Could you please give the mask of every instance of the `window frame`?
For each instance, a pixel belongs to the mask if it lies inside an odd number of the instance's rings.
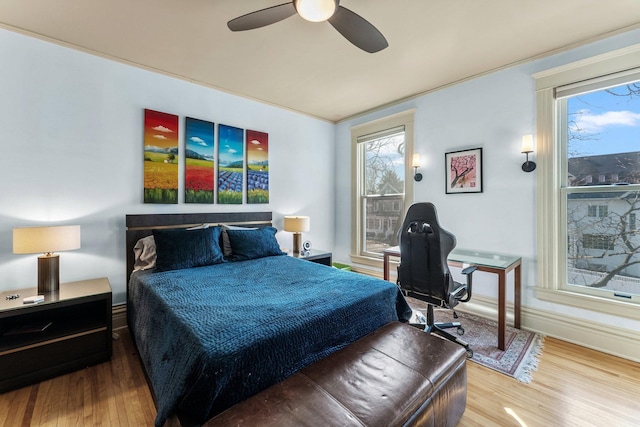
[[[566,155],[559,140],[558,131],[567,123],[559,123],[556,98],[559,87],[567,93],[585,87],[585,82],[598,85],[605,80],[616,85],[616,80],[631,79],[640,72],[640,44],[534,74],[536,86],[537,140],[538,179],[537,186],[537,230],[538,282],[536,288],[537,299],[573,306],[599,312],[640,320],[637,298],[632,302],[614,299],[593,293],[577,292],[566,287],[563,282],[567,275],[566,250],[567,240],[566,220],[567,216],[566,205],[563,201],[566,196],[565,182],[567,175]],[[595,185],[583,191],[599,191],[608,186],[599,186]]]
[[[361,161],[358,151],[358,139],[365,136],[404,126],[405,140],[405,159],[404,163],[405,175],[404,204],[403,218],[414,197],[414,188],[413,171],[411,167],[411,159],[414,152],[414,123],[415,109],[411,109],[376,120],[358,125],[351,128],[352,183],[351,188],[351,262],[376,267],[382,267],[383,255],[375,256],[371,254],[367,255],[362,255],[363,237],[362,215],[364,207],[360,197],[360,183],[364,176],[364,166]]]

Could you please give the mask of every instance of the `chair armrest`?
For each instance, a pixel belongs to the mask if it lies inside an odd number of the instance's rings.
[[[460,302],[467,302],[471,299],[472,293],[472,278],[473,272],[477,270],[477,266],[471,266],[464,268],[461,272],[462,274],[466,276],[466,296],[465,298],[460,300]]]
[[[471,274],[475,271],[477,270],[477,266],[470,266],[465,268],[460,272],[465,275]]]

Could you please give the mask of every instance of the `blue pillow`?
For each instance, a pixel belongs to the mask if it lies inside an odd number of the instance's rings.
[[[159,229],[153,230],[153,234],[156,246],[156,266],[157,270],[162,271],[174,270],[209,265],[225,262],[218,242],[219,242],[221,231],[219,227],[211,227],[209,228],[191,230],[183,229]]]
[[[257,229],[226,229],[232,249],[232,260],[236,261],[260,258],[270,256],[287,255],[280,248],[275,236],[277,230],[273,227],[266,227]]]

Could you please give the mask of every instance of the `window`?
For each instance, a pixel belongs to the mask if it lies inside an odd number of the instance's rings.
[[[572,85],[565,95],[563,88],[556,88],[557,123],[562,124],[557,137],[563,156],[563,164],[567,172],[567,178],[557,184],[563,193],[562,204],[566,214],[566,231],[568,235],[582,241],[582,246],[570,246],[566,248],[567,277],[564,286],[567,290],[573,288],[580,292],[590,292],[589,287],[611,293],[622,292],[640,295],[640,236],[629,232],[626,226],[626,218],[640,209],[638,188],[628,188],[606,179],[615,174],[627,184],[640,185],[640,148],[637,143],[640,138],[640,80],[626,82],[613,86],[607,81],[597,84],[590,84],[582,91],[582,85]],[[597,176],[599,182],[595,185],[582,177]],[[584,203],[588,203],[588,219],[581,215]]]
[[[607,235],[588,234],[584,234],[582,239],[583,243],[583,248],[586,249],[610,250],[614,250],[615,236]]]
[[[640,47],[634,47],[538,74],[536,78],[537,92],[539,189],[544,196],[539,203],[538,216],[541,232],[539,242],[539,279],[541,283],[537,293],[540,298],[640,319],[636,304],[640,302],[640,234],[635,228],[635,218],[640,209],[640,118]]]
[[[409,159],[413,150],[413,111],[368,124],[352,128],[354,183],[352,207],[352,261],[372,265],[381,263],[383,251],[387,248],[398,245],[398,232],[408,205],[412,202],[413,184]]]
[[[371,135],[366,135],[358,138],[358,156],[363,163],[363,178],[359,184],[359,191],[363,208],[361,222],[367,225],[362,232],[363,239],[360,254],[366,256],[379,256],[385,248],[397,245],[397,231],[393,226],[403,213],[402,209],[405,193],[405,137],[404,126]]]
[[[589,206],[588,207],[588,216],[591,217],[606,217],[608,213],[608,206],[604,205],[597,206],[591,205]]]

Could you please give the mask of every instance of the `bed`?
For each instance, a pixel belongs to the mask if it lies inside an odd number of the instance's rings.
[[[231,406],[288,377],[301,369],[394,320],[408,321],[411,311],[396,286],[388,282],[287,256],[273,246],[275,230],[271,226],[271,212],[258,213],[155,215],[126,215],[127,231],[128,321],[153,393],[158,411],[155,423],[160,427],[171,415],[178,414],[191,423],[200,424]],[[134,272],[133,247],[148,235],[153,235],[157,246],[157,263],[154,267]],[[212,242],[218,242],[215,256],[207,253]],[[184,263],[185,253],[198,261]],[[199,248],[192,255],[184,245]],[[221,224],[225,224],[225,233],[223,237]]]

